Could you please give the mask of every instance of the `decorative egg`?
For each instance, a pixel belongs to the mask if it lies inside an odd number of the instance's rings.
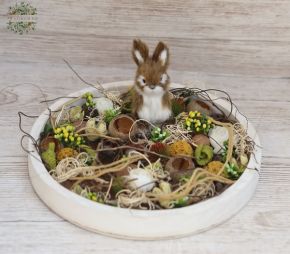
[[[105,122],[101,120],[97,123],[96,128],[96,129],[100,134],[105,135],[107,134],[107,127]]]
[[[96,98],[92,100],[95,102],[95,110],[96,108],[99,114],[103,114],[106,110],[113,109],[114,107],[113,103],[110,99],[103,97],[98,97],[100,98]]]
[[[172,192],[171,187],[171,186],[168,182],[162,181],[161,181],[159,185],[159,188],[157,187],[154,188],[152,192],[155,194],[159,195],[162,194],[170,194]],[[165,208],[171,208],[172,206],[171,207],[172,201],[170,200],[166,200],[164,201],[159,201],[160,205]]]
[[[69,117],[71,122],[81,121],[83,119],[84,115],[84,110],[83,112],[82,107],[78,106],[71,108],[69,112]]]
[[[87,121],[86,126],[85,133],[87,134],[91,134],[93,135],[88,135],[87,138],[89,141],[94,141],[98,139],[98,135],[97,135],[98,133],[96,129],[96,122],[95,124],[96,119],[94,118],[92,118]]]
[[[208,137],[206,135],[200,134],[196,134],[198,135],[194,135],[192,139],[193,143],[195,143],[197,145],[203,144],[204,145],[210,145],[210,141]]]
[[[224,142],[228,140],[229,136],[228,131],[225,127],[219,126],[214,126],[209,132],[210,143],[211,145],[214,149],[214,153],[217,154],[221,154],[224,149],[225,149],[224,144]]]
[[[245,167],[248,163],[248,158],[246,154],[241,154],[240,156],[240,160],[241,166]]]
[[[96,125],[96,119],[94,118],[92,118],[88,120],[86,124],[86,131],[85,129],[86,134],[90,134],[92,135],[88,135],[87,138],[90,141],[94,141],[98,139],[99,137],[98,133],[99,134],[104,135],[107,133],[106,123],[103,121],[99,121]]]
[[[187,110],[188,112],[193,111],[197,111],[203,114],[207,115],[211,115],[212,111],[209,105],[205,102],[197,98],[193,97],[192,97],[189,102],[187,106]]]
[[[190,144],[184,140],[180,140],[173,143],[168,146],[168,152],[170,156],[177,156],[181,155],[192,156],[193,154],[193,150]]]
[[[136,168],[129,171],[129,176],[127,176],[128,182],[128,187],[133,190],[137,190],[137,189],[143,192],[147,192],[152,190],[155,186],[154,178],[153,177],[149,172],[144,169],[140,168]]]

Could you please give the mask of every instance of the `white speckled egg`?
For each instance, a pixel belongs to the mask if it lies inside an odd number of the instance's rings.
[[[94,101],[96,103],[95,107],[97,110],[99,114],[103,114],[105,111],[109,109],[113,109],[113,103],[110,99],[103,97],[98,97],[100,98],[95,98]]]

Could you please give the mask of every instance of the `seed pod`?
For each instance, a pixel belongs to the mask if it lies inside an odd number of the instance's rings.
[[[101,163],[104,164],[108,164],[121,158],[122,154],[122,150],[119,149],[115,150],[110,150],[110,148],[115,148],[119,146],[119,144],[118,143],[114,141],[108,140],[103,139],[98,145],[96,151],[97,157],[96,155],[96,160]],[[97,151],[102,149],[107,149],[109,150],[101,151]]]
[[[196,148],[195,153],[195,159],[198,165],[203,166],[210,162],[212,160],[213,156],[213,148],[208,145],[200,145]]]
[[[124,140],[127,140],[129,137],[129,133],[132,126],[134,122],[134,119],[127,115],[121,114],[113,119],[110,123],[109,126],[109,132],[111,135],[111,136],[120,138]]]
[[[194,163],[193,163],[192,159],[191,159],[187,157],[173,157],[169,159],[165,166],[165,168],[168,172],[169,171],[171,177],[174,181],[178,181],[183,177],[187,177],[191,175],[195,167]]]

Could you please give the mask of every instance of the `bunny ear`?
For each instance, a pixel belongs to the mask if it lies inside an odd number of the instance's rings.
[[[169,50],[166,44],[160,41],[156,47],[156,48],[152,57],[153,61],[160,62],[163,67],[164,65],[167,69],[167,67],[169,63]]]
[[[144,63],[147,58],[148,58],[149,52],[147,45],[140,40],[138,39],[137,41],[136,38],[133,42],[133,47],[132,52],[133,58],[136,63],[138,66],[143,63]]]

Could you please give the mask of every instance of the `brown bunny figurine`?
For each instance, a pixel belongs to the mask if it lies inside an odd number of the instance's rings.
[[[168,119],[171,115],[171,103],[169,91],[169,77],[166,72],[169,64],[169,51],[167,46],[163,42],[159,42],[152,56],[149,56],[149,51],[147,45],[140,40],[133,40],[133,48],[132,52],[134,60],[138,66],[136,74],[135,81],[133,88],[133,102],[132,106],[133,112],[137,114],[139,118],[144,119],[150,122],[155,123],[162,122]]]

